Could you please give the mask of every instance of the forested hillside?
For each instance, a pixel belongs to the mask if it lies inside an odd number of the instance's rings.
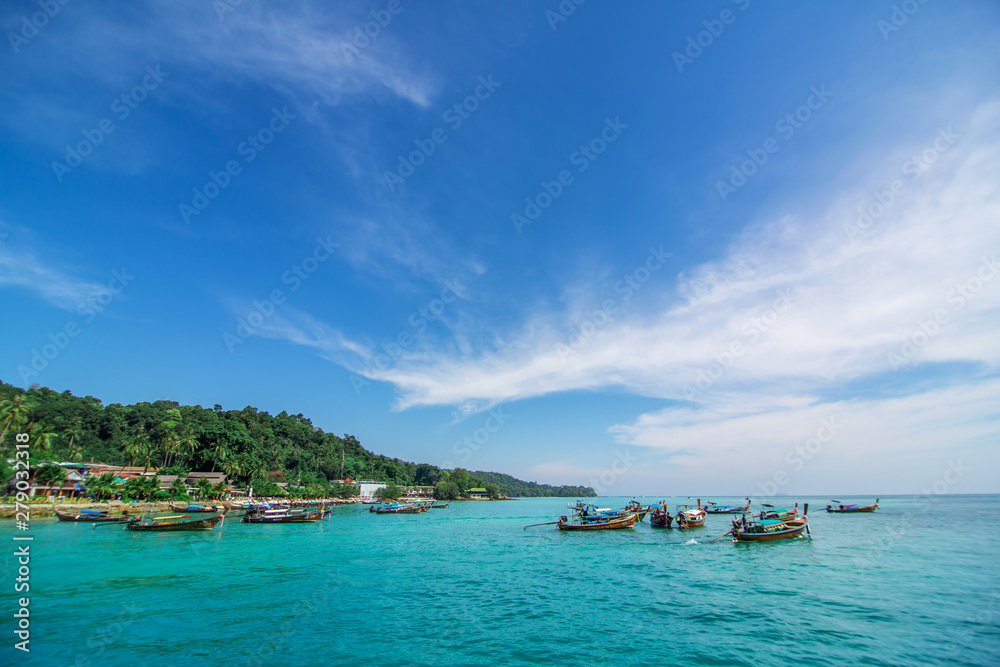
[[[400,486],[441,484],[452,495],[495,482],[461,469],[450,471],[428,464],[417,464],[371,453],[352,435],[337,436],[316,427],[303,414],[289,415],[286,411],[274,416],[249,406],[241,410],[223,410],[219,404],[210,409],[167,401],[142,402],[132,405],[104,404],[97,397],[75,397],[68,391],[59,393],[43,387],[25,390],[0,382],[0,442],[4,455],[0,462],[5,479],[11,473],[5,461],[12,451],[16,432],[30,433],[32,460],[95,461],[115,465],[133,465],[162,468],[175,474],[191,471],[225,471],[235,483],[292,481],[298,483],[324,485],[344,477],[390,482]],[[591,489],[532,485],[504,474],[484,473],[504,480],[495,484],[510,497],[532,487],[550,490],[552,495],[594,495]]]
[[[475,477],[504,489],[507,494],[512,497],[597,497],[596,493],[591,487],[575,486],[555,486],[520,480],[506,474],[493,472],[476,471],[471,473]]]

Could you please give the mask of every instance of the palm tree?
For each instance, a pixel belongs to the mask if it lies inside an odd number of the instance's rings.
[[[214,492],[215,486],[207,479],[203,477],[199,479],[197,487],[197,492],[200,498],[207,498]]]
[[[171,456],[176,454],[181,445],[181,443],[176,434],[172,431],[168,431],[161,441],[161,447],[164,453],[164,459],[161,467],[166,467]]]
[[[213,459],[213,463],[212,472],[215,472],[217,464],[224,461],[229,455],[229,451],[223,438],[217,438],[213,444],[211,452]]]
[[[0,444],[1,446],[8,430],[19,431],[27,419],[28,413],[35,407],[34,403],[27,399],[26,394],[21,394],[10,400],[4,400],[0,405],[0,420],[3,424],[3,429],[0,433]]]
[[[41,453],[47,453],[52,447],[54,440],[55,434],[44,426],[40,424],[28,424],[28,430],[31,435],[34,451]]]
[[[58,485],[60,488],[67,479],[67,471],[60,466],[52,464],[47,464],[35,469],[33,477],[36,483],[43,483],[50,487],[46,489],[46,498],[49,497],[52,487]]]
[[[182,432],[178,437],[178,441],[177,456],[183,456],[185,461],[190,460],[194,455],[197,449],[199,443],[192,430],[188,429]]]
[[[98,499],[104,499],[112,497],[115,493],[114,485],[115,473],[105,473],[98,476],[89,476],[85,482],[85,486],[88,492]]]
[[[154,456],[156,452],[148,438],[144,438],[140,455],[140,460],[144,461],[144,467],[143,474],[145,475],[151,465]]]
[[[67,449],[67,456],[70,461],[76,461],[78,457],[82,454],[82,449],[76,441],[82,430],[82,424],[80,419],[75,419],[68,427],[64,429],[64,433],[70,437]]]
[[[187,489],[181,477],[177,476],[168,491],[170,493],[172,500],[183,500],[188,498]]]

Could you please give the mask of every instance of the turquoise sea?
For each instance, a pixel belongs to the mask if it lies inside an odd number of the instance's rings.
[[[730,527],[728,516],[710,516],[706,528],[685,531],[653,529],[647,520],[632,530],[565,534],[550,526],[521,528],[565,514],[567,499],[529,499],[506,502],[453,502],[449,508],[418,515],[373,515],[354,506],[337,508],[330,519],[314,525],[247,525],[228,519],[219,533],[144,534],[36,518],[31,524],[31,653],[13,650],[16,563],[12,554],[2,558],[5,625],[0,665],[251,665],[830,665],[1000,665],[1000,496],[883,497],[878,514],[826,515],[826,498],[796,498],[811,503],[812,539],[766,544],[707,543]],[[5,555],[13,553],[14,524],[0,522]],[[601,506],[622,506],[628,499],[602,499]]]

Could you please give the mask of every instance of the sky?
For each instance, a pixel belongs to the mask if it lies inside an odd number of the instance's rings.
[[[159,400],[303,414],[328,432],[355,435],[369,450],[411,461],[502,472],[536,482],[593,486],[601,495],[866,495],[1000,492],[1000,224],[1000,6],[987,0],[773,4],[744,0],[701,3],[493,2],[83,2],[4,2],[0,15],[0,339],[0,380],[125,403]]]

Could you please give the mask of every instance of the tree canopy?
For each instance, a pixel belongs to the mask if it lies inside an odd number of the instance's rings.
[[[236,484],[253,484],[255,495],[285,495],[274,483],[288,481],[290,492],[303,496],[327,492],[349,497],[349,488],[332,487],[329,482],[346,478],[380,481],[399,486],[441,486],[445,498],[459,497],[471,488],[486,488],[493,483],[508,496],[594,496],[593,490],[585,487],[556,487],[520,481],[508,475],[443,469],[426,463],[412,463],[367,451],[354,435],[337,436],[317,428],[305,415],[282,412],[274,416],[249,406],[239,410],[224,410],[217,404],[210,409],[163,400],[125,405],[115,403],[107,405],[93,396],[79,397],[41,387],[26,390],[0,382],[0,463],[13,451],[16,432],[29,432],[33,459],[84,461],[161,468],[159,475],[222,471]],[[206,488],[202,493],[207,497],[213,493]]]

